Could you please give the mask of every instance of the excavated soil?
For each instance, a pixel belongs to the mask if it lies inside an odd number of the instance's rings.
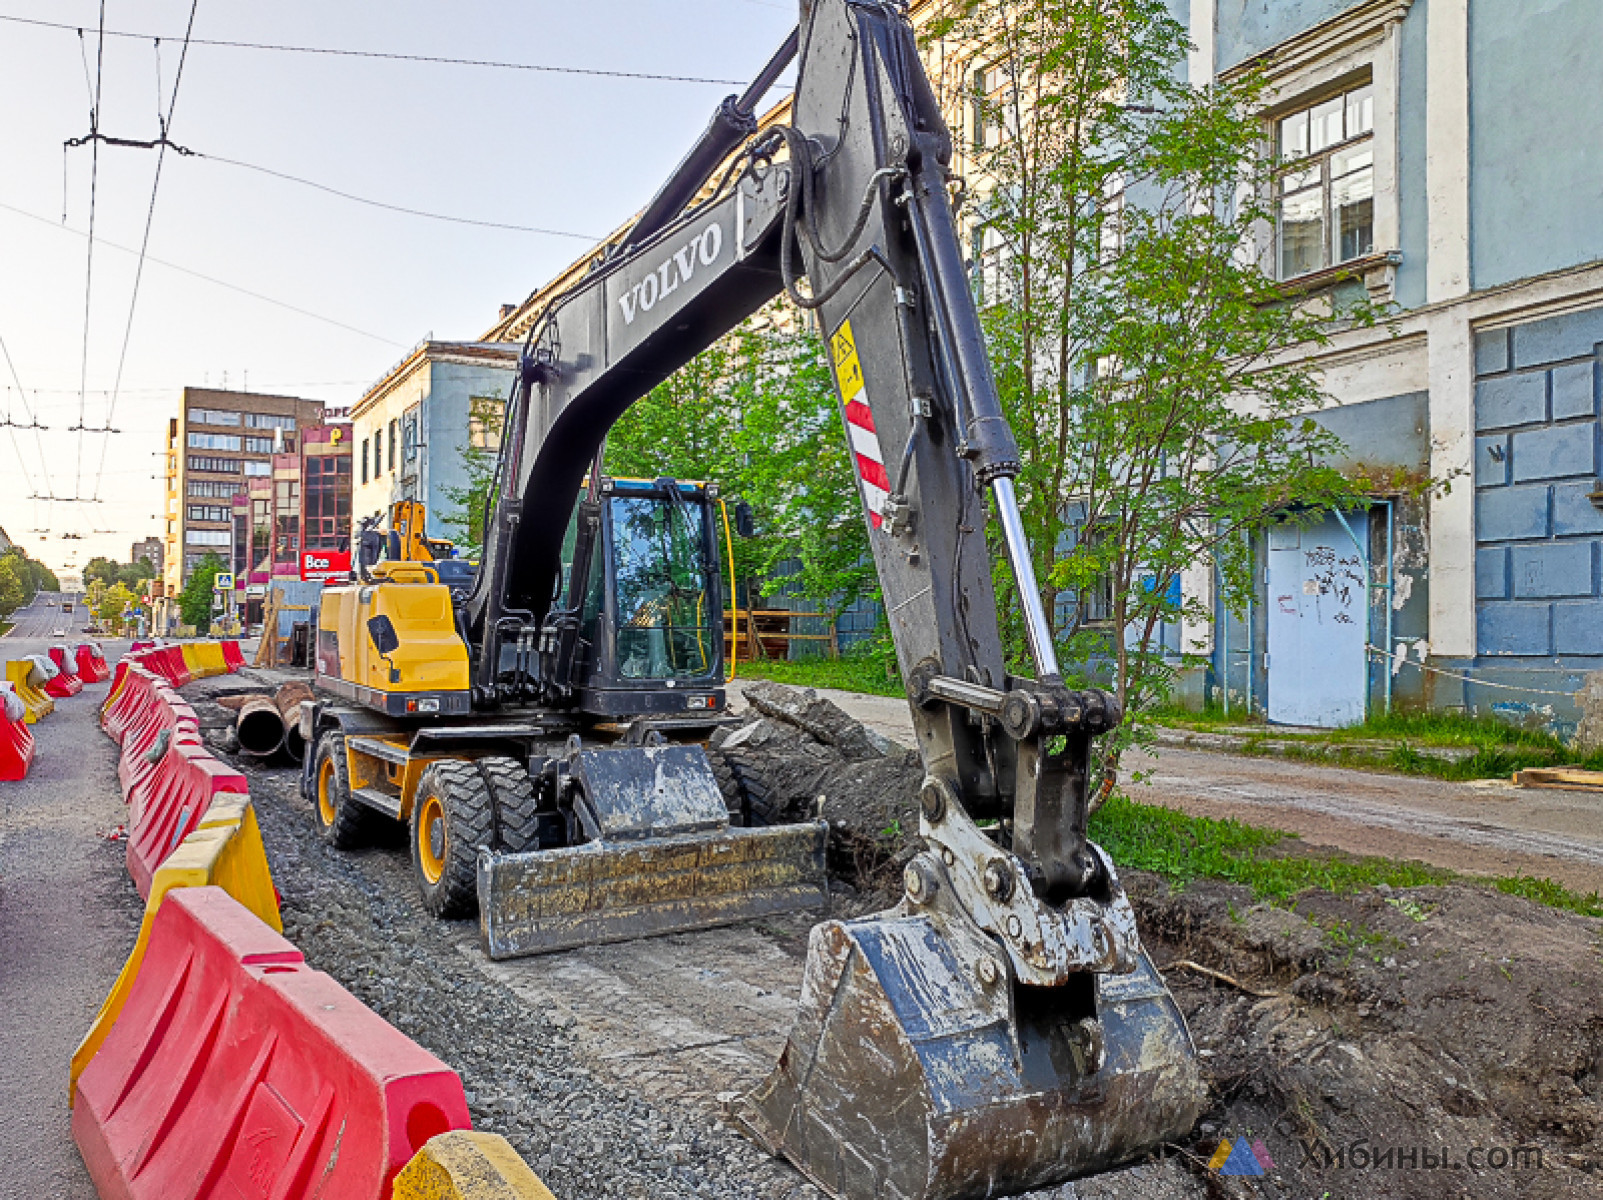
[[[1191,1025],[1209,1089],[1209,1107],[1190,1138],[1147,1163],[1037,1194],[1057,1200],[1169,1200],[1180,1197],[1344,1198],[1603,1197],[1603,923],[1470,885],[1301,896],[1288,908],[1257,903],[1245,888],[1203,881],[1175,890],[1154,874],[1122,874],[1146,941]],[[818,1193],[719,1122],[721,1098],[752,1085],[771,1064],[794,1011],[808,917],[489,964],[470,924],[430,922],[420,914],[399,843],[350,856],[323,847],[289,773],[247,763],[286,911],[286,928],[313,961],[462,1072],[479,1125],[506,1133],[560,1195],[807,1197]],[[754,711],[714,743],[775,814],[829,820],[834,917],[874,911],[896,900],[901,864],[917,850],[919,760],[812,695],[766,685],[747,689]],[[1272,1164],[1261,1177],[1210,1168],[1223,1137],[1259,1146]],[[226,747],[226,713],[197,703],[214,743]]]

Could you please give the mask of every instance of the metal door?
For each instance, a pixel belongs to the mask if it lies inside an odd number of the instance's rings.
[[[1368,516],[1361,511],[1347,515],[1347,528],[1333,515],[1306,529],[1288,525],[1271,527],[1268,539],[1267,675],[1268,719],[1275,723],[1328,727],[1361,723],[1366,716],[1368,601],[1360,544],[1367,547]]]

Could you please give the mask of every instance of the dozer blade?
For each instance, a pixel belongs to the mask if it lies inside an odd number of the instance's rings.
[[[492,960],[546,953],[580,946],[725,925],[745,919],[822,907],[827,903],[825,848],[828,824],[821,822],[753,829],[735,828],[622,842],[596,841],[572,848],[511,854],[481,850],[478,862],[478,890],[482,939]]]
[[[1200,1113],[1203,1096],[1189,1033],[1177,1006],[1143,950],[1131,974],[1083,974],[1062,988],[1014,987],[985,935],[894,912],[850,922],[827,921],[813,928],[798,1018],[773,1075],[735,1106],[733,1116],[767,1151],[788,1158],[826,1193],[841,1200],[950,1200],[1008,1195],[1104,1170],[1187,1134]]]

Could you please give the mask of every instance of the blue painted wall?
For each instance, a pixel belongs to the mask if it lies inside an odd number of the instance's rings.
[[[1356,5],[1349,0],[1218,0],[1216,14],[1216,48],[1217,70],[1223,71],[1327,20]]]
[[[1426,33],[1430,0],[1415,0],[1401,27],[1399,38],[1398,159],[1399,213],[1399,246],[1403,260],[1397,269],[1395,301],[1404,310],[1422,305],[1426,297],[1426,267],[1429,231],[1426,168]]]
[[[514,367],[442,362],[431,362],[429,386],[423,403],[421,436],[424,442],[418,491],[428,507],[428,534],[434,537],[452,536],[441,518],[454,507],[447,493],[449,489],[466,487],[467,473],[463,452],[468,445],[470,401],[474,396],[493,396],[504,400],[509,393]]]
[[[1471,213],[1471,261],[1474,288],[1480,289],[1603,258],[1603,154],[1598,154],[1598,133],[1603,121],[1603,3],[1595,0],[1474,0],[1470,7]]]

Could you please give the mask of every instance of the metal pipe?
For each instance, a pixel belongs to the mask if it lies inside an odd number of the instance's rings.
[[[1230,714],[1230,689],[1229,684],[1230,668],[1229,645],[1229,628],[1230,612],[1223,602],[1221,581],[1223,576],[1216,567],[1214,573],[1216,584],[1215,603],[1220,614],[1221,644],[1220,654],[1223,702],[1223,712],[1227,719]]]
[[[247,699],[239,708],[236,730],[240,747],[243,752],[262,757],[274,754],[284,742],[285,724],[279,711],[270,697],[260,696]]]
[[[1255,581],[1248,593],[1247,618],[1248,649],[1247,653],[1246,694],[1247,715],[1250,719],[1254,714],[1254,707],[1256,699],[1255,685],[1256,665],[1256,603],[1257,549],[1251,545],[1252,535],[1248,533],[1249,547],[1252,557],[1252,567]],[[1267,589],[1267,578],[1264,583]]]
[[[1394,652],[1395,579],[1394,572],[1394,544],[1395,502],[1387,499],[1386,586],[1386,629],[1385,656],[1383,661],[1384,677],[1384,698],[1385,712],[1388,716],[1392,711],[1393,694],[1393,675],[1391,659]]]
[[[1041,599],[1011,477],[1001,476],[992,480],[992,488],[1024,614],[1027,635],[1040,678],[1058,677],[1060,672],[1050,629]]]

